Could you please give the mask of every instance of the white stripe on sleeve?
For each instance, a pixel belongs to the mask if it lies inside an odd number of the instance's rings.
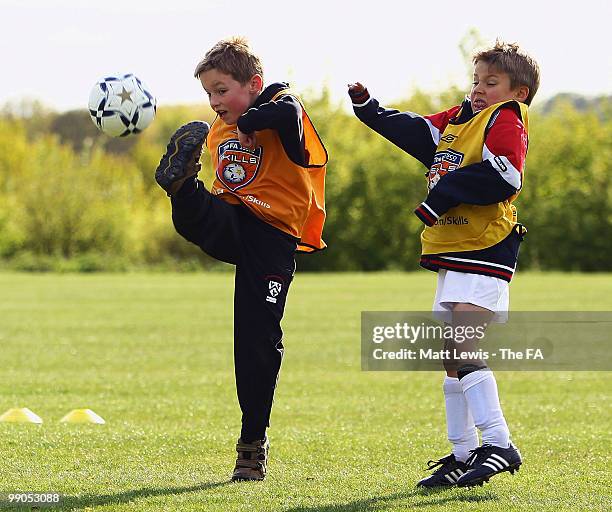
[[[437,219],[440,217],[435,211],[424,202],[420,204],[427,210]]]
[[[436,146],[439,145],[440,141],[440,133],[439,129],[435,127],[429,119],[423,117],[423,119],[427,124],[429,128],[432,138],[433,141]]]
[[[369,103],[372,99],[372,97],[369,97],[367,101],[364,102],[359,104],[353,103],[351,104],[355,107],[363,107]]]
[[[518,191],[522,186],[520,173],[509,160],[507,157],[494,155],[485,144],[483,147],[483,161],[489,161],[493,167],[497,170],[504,179],[506,181]]]

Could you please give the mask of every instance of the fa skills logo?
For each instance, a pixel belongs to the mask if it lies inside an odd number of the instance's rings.
[[[256,176],[259,170],[263,151],[261,145],[254,150],[249,150],[241,146],[238,140],[231,139],[218,146],[218,163],[216,175],[220,182],[224,184],[230,191],[235,191],[249,184]]]
[[[427,174],[428,178],[428,184],[429,190],[433,189],[442,176],[458,168],[461,164],[464,158],[464,154],[450,149],[438,152],[434,156],[433,164]]]

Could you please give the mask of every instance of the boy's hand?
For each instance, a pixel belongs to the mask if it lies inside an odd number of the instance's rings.
[[[365,86],[359,82],[357,82],[353,84],[348,84],[348,88],[349,95],[353,96],[354,95],[359,95],[365,91]]]
[[[348,92],[350,96],[353,103],[358,104],[365,103],[370,97],[366,87],[359,82],[352,84],[348,84]]]
[[[246,134],[242,132],[237,127],[237,132],[239,141],[242,147],[249,149],[253,149],[257,146],[256,132],[251,132],[253,133]]]

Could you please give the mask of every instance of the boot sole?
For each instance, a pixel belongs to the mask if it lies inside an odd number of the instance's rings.
[[[177,130],[171,138],[166,150],[155,172],[155,178],[157,182],[166,192],[170,191],[172,184],[187,177],[185,171],[186,167],[195,151],[201,148],[209,132],[209,124],[199,121],[193,121],[183,126]]]
[[[260,478],[256,477],[235,477],[237,478],[232,477],[231,480],[233,482],[255,481],[263,481],[265,477]]]
[[[471,480],[470,482],[455,484],[459,487],[465,487],[467,488],[477,486],[483,486],[485,482],[489,482],[487,481],[494,476],[504,472],[509,472],[512,476],[516,472],[518,472],[520,467],[522,463],[519,462],[504,469],[490,475],[482,477],[478,479]]]
[[[449,484],[451,483],[446,484],[426,485],[421,484],[417,483],[415,487],[419,489],[432,489],[451,488],[457,485],[455,484]]]

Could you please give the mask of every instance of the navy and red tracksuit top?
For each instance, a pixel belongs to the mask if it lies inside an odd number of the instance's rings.
[[[422,163],[427,169],[428,195],[414,212],[425,225],[421,238],[422,245],[421,266],[430,270],[445,269],[491,276],[510,281],[515,271],[520,242],[526,230],[517,220],[516,209],[512,203],[522,188],[523,174],[528,144],[528,118],[526,105],[513,101],[498,103],[474,114],[467,97],[462,104],[442,112],[426,116],[384,108],[366,90],[358,95],[352,95],[354,112],[361,121]]]

